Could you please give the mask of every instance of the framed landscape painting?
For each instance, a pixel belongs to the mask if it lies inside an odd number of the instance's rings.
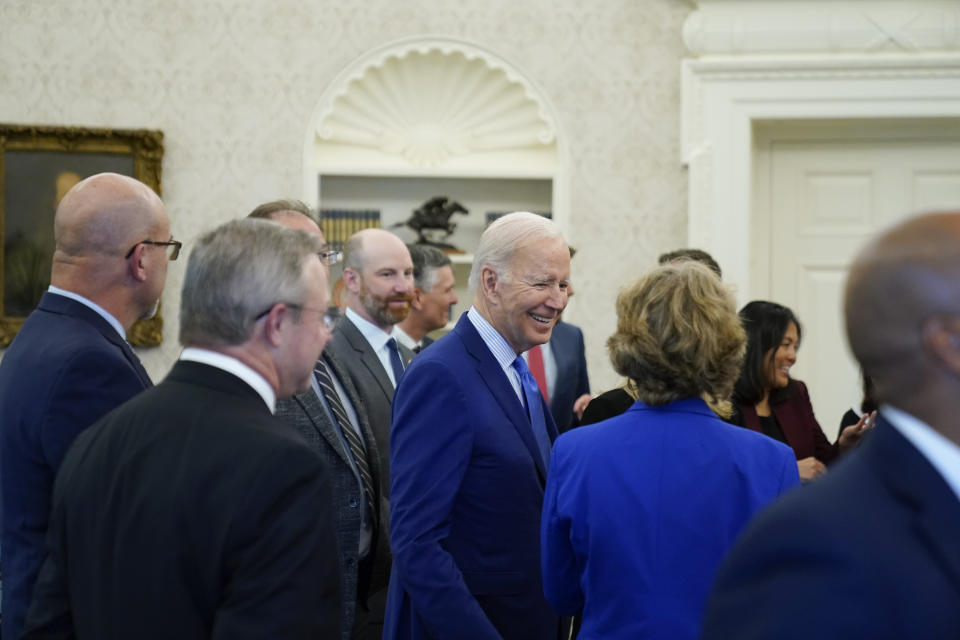
[[[0,124],[0,348],[8,346],[49,285],[51,261],[54,247],[53,225],[54,213],[60,200],[73,185],[90,175],[108,171],[130,176],[142,181],[160,195],[163,136],[161,131],[58,127]],[[159,313],[154,318],[136,323],[127,334],[130,343],[137,346],[157,346],[162,338],[162,319]]]

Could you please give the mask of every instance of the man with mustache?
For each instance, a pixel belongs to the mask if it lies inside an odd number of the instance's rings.
[[[47,554],[46,538],[54,478],[67,450],[78,434],[111,410],[153,385],[126,339],[126,333],[138,319],[151,317],[156,311],[170,261],[176,259],[181,243],[171,237],[169,217],[161,200],[147,185],[127,176],[105,173],[92,176],[74,185],[58,205],[54,220],[55,249],[49,287],[4,356],[0,369],[0,447],[2,458],[3,534],[3,637],[19,638],[39,569]]]
[[[345,368],[367,414],[377,449],[383,499],[389,500],[389,433],[394,389],[413,353],[399,342],[395,335],[395,325],[408,315],[414,287],[412,259],[407,248],[397,235],[381,229],[365,229],[351,236],[345,247],[343,280],[347,309],[327,349]],[[364,627],[375,627],[374,634],[361,637],[379,637],[386,603],[386,587],[389,576],[390,558],[378,553],[367,600],[369,612],[365,612]],[[387,521],[378,524],[380,531],[387,531]]]

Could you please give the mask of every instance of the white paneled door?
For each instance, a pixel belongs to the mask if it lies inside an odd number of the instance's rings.
[[[780,125],[773,123],[757,128],[756,140],[754,237],[750,239],[755,259],[750,296],[781,302],[795,311],[803,327],[802,347],[792,374],[807,383],[819,422],[830,439],[835,438],[841,416],[853,404],[859,404],[861,394],[858,368],[847,347],[841,303],[847,270],[858,250],[880,229],[917,212],[944,209],[960,209],[960,126],[954,121],[918,122],[887,121],[872,123],[815,123]]]

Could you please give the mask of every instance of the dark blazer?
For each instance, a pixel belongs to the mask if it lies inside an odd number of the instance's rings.
[[[78,434],[109,411],[152,385],[150,380],[133,351],[112,326],[92,309],[67,297],[46,292],[5,354],[0,367],[0,475],[2,479],[3,637],[18,638],[36,577],[46,555],[46,535],[54,477],[68,448]]]
[[[350,638],[355,618],[358,598],[365,602],[368,592],[386,588],[391,563],[388,541],[388,504],[379,491],[372,501],[379,506],[379,513],[374,514],[373,535],[370,553],[362,564],[358,564],[358,551],[363,493],[338,428],[331,420],[324,406],[312,388],[290,399],[278,401],[276,416],[294,427],[320,457],[329,474],[333,500],[341,585],[341,630],[343,639]],[[331,354],[325,352],[324,357],[332,374],[337,377],[355,411],[368,453],[370,468],[375,489],[387,482],[382,479],[377,446],[360,397],[343,365]],[[362,588],[358,591],[358,578]]]
[[[769,508],[748,529],[722,567],[706,610],[704,639],[829,639],[869,638],[877,640],[911,638],[955,640],[960,630],[960,500],[925,458],[881,415],[873,433],[824,477]]]
[[[326,352],[331,354],[343,364],[362,401],[374,435],[379,452],[382,477],[384,481],[380,488],[386,498],[389,499],[389,434],[394,387],[382,364],[366,339],[353,322],[346,315],[339,323]],[[413,357],[412,351],[398,342],[400,356],[406,366]]]
[[[579,423],[573,411],[574,402],[582,395],[590,392],[586,361],[584,340],[582,331],[574,325],[561,321],[554,326],[549,344],[557,367],[557,375],[549,405],[559,432],[563,433]]]
[[[339,636],[339,589],[329,477],[322,463],[295,432],[272,416],[260,396],[238,377],[207,365],[180,361],[162,383],[112,412],[77,439],[64,461],[55,486],[49,541],[50,555],[41,572],[27,622],[27,638],[167,639],[332,638]]]
[[[391,433],[391,545],[394,554],[383,639],[456,639],[557,640],[559,620],[544,599],[540,574],[539,525],[546,471],[525,409],[506,376],[465,313],[453,330],[415,358],[398,387]],[[540,398],[552,442],[557,433],[545,402]]]
[[[782,429],[787,441],[794,451],[797,461],[812,456],[825,464],[832,462],[838,456],[838,446],[829,442],[816,419],[805,384],[798,380],[790,380],[784,401],[771,405],[772,412]],[[762,432],[759,418],[753,405],[737,404],[731,422],[758,432]]]
[[[636,402],[623,387],[619,387],[603,393],[592,399],[585,410],[581,421],[581,425],[593,424],[623,414]]]

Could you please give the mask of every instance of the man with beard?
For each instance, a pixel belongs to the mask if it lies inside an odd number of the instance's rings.
[[[154,314],[167,274],[168,261],[176,259],[181,243],[172,239],[167,213],[160,198],[146,185],[123,175],[106,173],[92,176],[74,185],[59,204],[54,219],[55,250],[49,288],[5,354],[0,369],[0,448],[2,459],[3,533],[3,637],[19,638],[37,575],[47,553],[45,541],[54,478],[67,450],[77,435],[106,413],[152,385],[147,373],[125,339],[127,330],[140,319]]]
[[[389,435],[394,389],[413,353],[395,339],[395,325],[407,316],[413,292],[413,264],[407,247],[396,235],[380,229],[365,229],[351,236],[345,247],[343,277],[347,307],[344,317],[339,323],[327,351],[344,366],[367,414],[376,445],[381,482],[379,488],[384,501],[389,500]],[[378,552],[374,574],[375,584],[371,584],[367,602],[369,609],[364,626],[381,626],[386,602],[386,587],[391,559]],[[380,531],[386,532],[388,524],[386,516],[377,524]]]

